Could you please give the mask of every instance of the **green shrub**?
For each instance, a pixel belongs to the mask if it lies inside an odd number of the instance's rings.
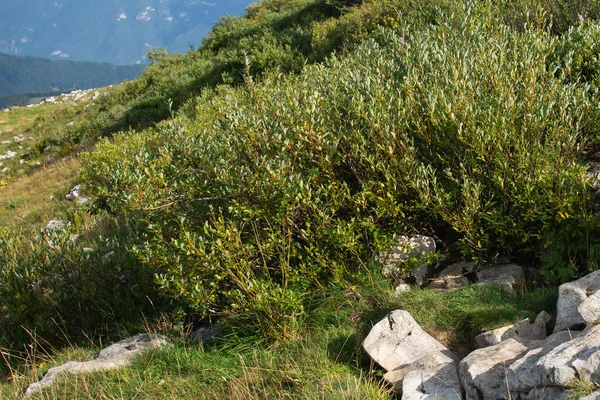
[[[53,344],[82,339],[82,331],[92,337],[98,334],[105,334],[114,329],[114,324],[132,325],[131,317],[139,318],[143,312],[152,313],[151,301],[159,306],[153,287],[152,274],[130,255],[127,247],[132,246],[133,231],[129,227],[111,238],[98,238],[83,244],[73,237],[70,229],[55,231],[28,229],[0,229],[0,308],[2,315],[0,346],[16,350],[21,346],[36,341]]]

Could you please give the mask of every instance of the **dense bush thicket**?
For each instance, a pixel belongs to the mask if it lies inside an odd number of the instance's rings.
[[[346,56],[332,58],[326,65],[307,67],[299,77],[267,74],[261,82],[253,81],[253,59],[247,58],[245,85],[237,89],[223,88],[196,98],[196,112],[175,116],[152,130],[135,135],[125,134],[99,144],[86,159],[85,175],[97,195],[114,212],[147,221],[146,247],[137,254],[156,272],[159,284],[169,295],[186,301],[192,309],[205,313],[228,310],[254,321],[271,321],[270,327],[280,334],[302,311],[304,294],[335,283],[343,285],[371,274],[376,253],[391,241],[394,233],[433,232],[442,237],[452,231],[464,256],[482,259],[530,253],[547,276],[558,281],[571,278],[597,245],[597,229],[580,149],[598,135],[597,93],[596,22],[578,22],[560,38],[553,33],[552,16],[542,8],[530,9],[522,26],[505,23],[508,15],[491,2],[465,3],[448,12],[436,6],[432,15],[419,8],[406,21],[397,13],[391,28],[378,28],[375,35]],[[378,6],[368,2],[361,11]]]
[[[76,227],[70,226],[63,230],[39,230],[28,228],[13,230],[0,227],[0,293],[2,318],[0,340],[3,348],[18,348],[22,344],[38,340],[54,342],[79,336],[84,332],[92,336],[114,332],[115,323],[122,324],[129,319],[133,327],[142,314],[154,312],[152,302],[158,303],[152,273],[131,254],[130,247],[135,246],[135,230],[130,226],[125,226],[110,237],[98,237],[87,241],[87,247],[82,247],[72,232]]]
[[[491,260],[498,256],[519,257],[557,283],[596,265],[598,227],[590,184],[585,180],[586,162],[598,143],[600,87],[598,5],[597,1],[429,1],[264,0],[250,7],[246,16],[221,20],[199,50],[183,55],[153,52],[151,65],[139,79],[103,97],[70,127],[62,126],[55,144],[70,149],[121,129],[134,128],[99,142],[84,158],[85,185],[97,198],[95,206],[142,225],[121,256],[145,279],[151,274],[168,299],[199,315],[227,313],[266,339],[278,339],[297,324],[313,295],[333,286],[350,287],[379,275],[377,255],[399,233],[431,233],[469,259]],[[43,240],[18,245],[7,232],[0,248],[7,277],[0,281],[0,304],[9,304],[7,327],[17,327],[25,309],[31,310],[30,326],[38,326],[51,308],[43,309],[36,298],[23,295],[39,279],[52,289],[47,302],[67,316],[74,328],[86,325],[65,304],[88,304],[88,292],[101,297],[115,293],[108,277],[95,287],[92,274],[113,277],[118,264],[102,264],[66,241],[56,249]],[[81,300],[67,289],[81,284]],[[147,283],[138,285],[142,293],[154,293]],[[81,308],[93,316],[97,307]]]

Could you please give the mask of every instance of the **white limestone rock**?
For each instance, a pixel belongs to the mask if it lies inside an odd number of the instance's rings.
[[[592,299],[586,304],[581,307],[587,317],[585,318],[581,315],[579,308],[586,299],[600,290],[600,270],[591,273],[575,281],[563,284],[559,288],[559,296],[557,304],[557,317],[554,332],[576,328],[593,320],[597,320],[600,314],[596,314],[596,310],[595,306],[596,299]]]
[[[73,374],[88,373],[119,368],[127,365],[132,361],[133,357],[146,351],[153,347],[159,347],[172,346],[171,341],[164,336],[158,335],[139,334],[116,343],[104,349],[93,359],[89,361],[70,361],[60,366],[48,370],[41,380],[30,385],[26,390],[25,395],[30,396],[42,389],[51,385],[57,377],[63,374]]]
[[[421,235],[415,236],[397,236],[394,248],[379,255],[384,265],[384,274],[388,276],[397,276],[400,272],[399,264],[413,258],[418,258],[427,256],[435,253],[436,249],[435,239]],[[419,285],[423,284],[427,270],[427,265],[426,264],[414,270],[412,274]]]
[[[439,342],[424,331],[416,322],[409,313],[403,310],[395,310],[390,313],[373,327],[363,343],[364,348],[371,358],[388,371],[398,369],[413,363],[425,355],[436,352],[448,352],[449,350]]]
[[[476,344],[480,348],[495,345],[507,339],[512,338],[518,341],[542,340],[547,338],[546,330],[546,326],[551,319],[550,315],[543,310],[536,318],[532,324],[529,319],[522,320],[512,325],[500,328],[487,332],[481,334],[475,337]]]

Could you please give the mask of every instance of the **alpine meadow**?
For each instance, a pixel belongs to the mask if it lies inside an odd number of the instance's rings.
[[[595,274],[600,267],[600,2],[594,0],[262,0],[248,6],[242,17],[222,17],[198,47],[184,54],[158,49],[148,51],[149,65],[136,80],[79,95],[77,102],[63,95],[38,107],[0,109],[0,399],[21,399],[26,388],[66,361],[88,360],[107,345],[138,333],[169,339],[170,344],[138,354],[118,369],[90,368],[87,373],[63,374],[28,397],[38,399],[449,399],[419,380],[419,396],[410,394],[410,377],[422,354],[389,368],[369,349],[370,332],[382,318],[393,332],[391,316],[409,312],[421,332],[454,355],[460,380],[453,399],[581,399],[600,388],[600,361],[587,376],[581,350],[567,380],[557,371],[547,383],[541,361],[527,371],[543,381],[528,387],[513,358],[495,369],[500,384],[484,384],[468,362],[482,347],[477,335],[547,313],[564,345],[592,335],[600,317],[600,282],[587,285],[574,309],[580,319],[566,322],[561,299],[577,279]],[[519,275],[506,285],[502,271],[487,285],[484,275],[519,266]],[[520,341],[520,356],[533,354],[538,338]],[[597,318],[579,306],[597,300]],[[561,391],[537,396],[539,388]],[[451,275],[441,270],[461,264]],[[400,369],[402,378],[389,378]]]

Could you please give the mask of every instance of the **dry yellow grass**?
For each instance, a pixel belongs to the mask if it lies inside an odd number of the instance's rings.
[[[69,208],[74,207],[73,203],[66,201],[65,197],[78,175],[80,161],[76,157],[56,162],[48,166],[18,180],[9,181],[5,186],[0,188],[0,225],[11,226],[24,223],[37,224],[42,224],[65,213]]]

